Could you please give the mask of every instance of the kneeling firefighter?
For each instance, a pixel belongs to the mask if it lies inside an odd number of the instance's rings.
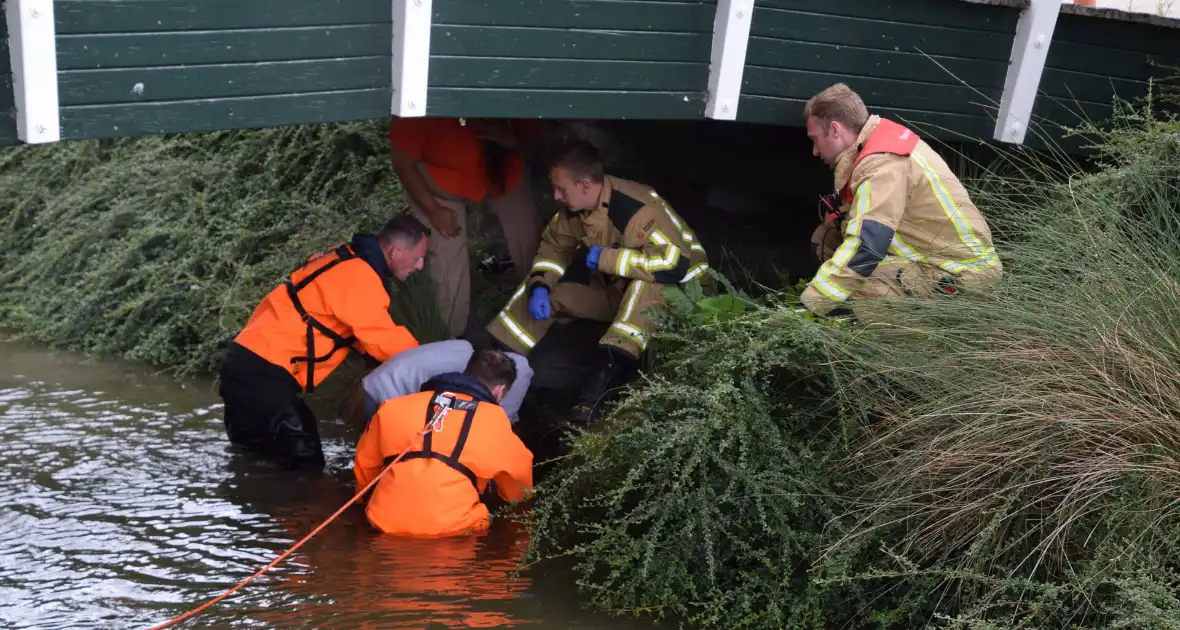
[[[826,259],[801,296],[804,307],[818,315],[848,314],[854,301],[893,296],[955,295],[964,290],[986,290],[997,282],[1004,272],[986,220],[972,202],[965,188],[935,150],[908,128],[890,120],[870,115],[860,96],[839,82],[812,98],[805,107],[806,129],[813,142],[813,153],[834,169],[835,187],[845,208],[839,247],[831,250],[834,234],[817,229],[818,254]]]
[[[705,251],[688,226],[651,187],[604,174],[603,163],[592,145],[578,140],[561,147],[549,171],[555,199],[568,208],[558,211],[542,234],[541,243],[529,275],[487,330],[506,349],[527,356],[558,316],[612,322],[601,341],[596,371],[582,388],[570,419],[582,424],[597,418],[600,399],[635,367],[647,345],[651,322],[643,311],[666,306],[661,290],[699,277],[704,291],[712,288]]]
[[[490,526],[490,515],[480,496],[492,487],[504,501],[520,501],[531,493],[533,455],[513,431],[509,418],[498,403],[516,378],[516,363],[504,353],[485,347],[474,352],[462,373],[441,373],[423,385],[422,391],[382,402],[358,441],[354,465],[357,492],[365,488],[388,464],[394,464],[376,484],[366,502],[366,514],[371,524],[384,533],[416,537],[441,537],[481,533]]]
[[[220,369],[219,393],[225,404],[224,421],[230,443],[261,455],[277,458],[290,466],[325,464],[315,417],[299,394],[310,393],[343,362],[349,349],[378,363],[419,344],[409,331],[393,321],[389,313],[390,299],[387,287],[391,276],[403,280],[423,266],[430,230],[408,213],[391,219],[376,236],[357,233],[350,242],[314,255],[262,300],[242,330],[229,345]]]

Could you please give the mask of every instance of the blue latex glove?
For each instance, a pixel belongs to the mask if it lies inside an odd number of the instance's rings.
[[[535,320],[546,320],[551,314],[551,307],[549,299],[549,290],[545,287],[537,287],[531,292],[529,300],[529,312],[531,317]]]
[[[592,246],[589,250],[586,259],[586,263],[588,268],[595,270],[598,268],[598,262],[603,248],[600,246]]]

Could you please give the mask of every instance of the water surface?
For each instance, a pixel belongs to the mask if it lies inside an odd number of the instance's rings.
[[[330,425],[323,428],[328,466],[323,473],[292,474],[229,452],[224,435],[219,402],[212,381],[177,381],[122,362],[89,360],[28,345],[0,341],[0,440],[5,452],[0,462],[0,628],[149,628],[209,599],[257,570],[316,526],[352,496],[351,449],[355,436]],[[560,569],[534,568],[508,580],[527,544],[524,530],[501,520],[489,535],[477,538],[419,541],[377,535],[368,526],[360,509],[354,507],[275,569],[181,628],[437,628],[462,627],[597,628],[651,627],[637,620],[605,620],[582,611],[572,590],[572,578]]]

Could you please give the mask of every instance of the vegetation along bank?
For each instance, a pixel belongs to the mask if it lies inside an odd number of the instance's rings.
[[[790,287],[752,299],[736,286],[720,297],[678,296],[646,374],[599,432],[578,436],[567,459],[542,483],[535,512],[532,557],[570,556],[589,602],[617,614],[668,615],[698,627],[1180,628],[1175,559],[1180,551],[1180,422],[1180,290],[1180,124],[1141,108],[1121,115],[1103,134],[1098,170],[1013,154],[969,183],[998,236],[1008,275],[999,292],[986,299],[874,305],[863,326],[834,326],[795,314]],[[219,353],[261,296],[308,254],[356,229],[376,230],[402,196],[389,166],[383,122],[18,147],[0,153],[3,255],[0,326],[54,345],[142,360],[180,375],[211,373]],[[412,290],[401,288],[395,309],[425,339],[438,338],[428,312],[413,308]]]

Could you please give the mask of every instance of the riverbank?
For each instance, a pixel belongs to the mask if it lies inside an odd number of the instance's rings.
[[[890,325],[836,328],[795,316],[788,291],[694,305],[683,301],[653,348],[652,367],[601,432],[577,438],[570,457],[539,488],[532,559],[565,554],[575,562],[590,603],[613,614],[669,615],[703,627],[947,627],[997,630],[1033,626],[1156,628],[1180,624],[1173,560],[1180,548],[1174,481],[1180,473],[1180,432],[1172,415],[1180,405],[1180,303],[1173,279],[1180,278],[1180,152],[1176,122],[1149,122],[1137,111],[1106,136],[1098,172],[1015,157],[972,181],[974,196],[994,227],[1008,274],[1002,289],[988,300],[880,305],[873,319]],[[177,376],[209,372],[260,297],[306,256],[358,230],[374,230],[400,206],[402,192],[389,165],[383,122],[25,147],[0,153],[0,216],[5,247],[0,274],[0,325],[45,343],[142,361]],[[428,309],[412,309],[414,286],[397,287],[397,316],[424,341],[438,337]],[[327,386],[316,394],[330,400],[340,393]]]
[[[658,340],[655,366],[600,432],[579,436],[561,470],[541,483],[533,523],[538,533],[529,557],[571,556],[593,606],[619,614],[671,617],[709,628],[1180,628],[1176,558],[1180,550],[1180,421],[1180,289],[1180,123],[1141,109],[1118,118],[1103,135],[1096,172],[1015,154],[970,185],[997,235],[1007,277],[994,295],[982,298],[861,305],[868,326],[834,327],[795,315],[790,290],[724,310],[706,326],[687,303]]]

